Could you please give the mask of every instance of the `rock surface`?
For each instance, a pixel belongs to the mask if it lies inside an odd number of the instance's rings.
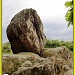
[[[28,67],[32,66],[32,63],[34,63],[38,61],[41,57],[39,55],[29,52],[25,52],[27,53],[15,54],[7,54],[3,55],[3,60],[2,61],[3,67],[2,65],[3,69],[3,74],[7,74],[6,73],[11,75],[14,71],[18,70],[19,67]]]
[[[72,55],[71,57],[71,52],[69,50],[66,46],[60,46],[62,47],[52,48],[44,48],[43,53],[42,51],[41,56],[46,58],[47,57],[55,56],[58,57],[63,58],[67,60],[70,58],[74,57]]]
[[[56,48],[56,49],[57,52],[54,51],[53,50],[52,48],[48,49],[50,48],[46,49],[48,48],[44,49],[47,50],[51,51],[52,50],[53,52],[50,53],[50,56],[48,53],[48,57],[44,57],[46,58],[42,57],[46,55],[45,54],[45,52],[43,53],[44,55],[41,57],[38,55],[34,53],[28,52],[23,52],[16,54],[8,55],[4,54],[6,55],[3,55],[3,61],[2,59],[3,65],[3,73],[8,73],[10,75],[73,75],[73,55],[72,57],[73,53],[71,53],[65,46],[65,50],[64,52],[64,47],[62,47],[58,48],[60,47]],[[67,57],[68,55],[68,59],[66,61],[65,57],[62,56],[65,56]],[[60,55],[59,53],[56,53],[58,52],[60,51]],[[67,56],[66,56],[66,52],[67,52]],[[54,49],[55,51],[55,48]],[[51,54],[52,53],[52,56]]]
[[[43,31],[43,25],[41,20],[36,11],[37,10],[35,10],[31,8],[29,9],[25,9],[16,14],[12,19],[8,27],[7,28],[7,36],[11,44],[11,47],[14,54],[21,52],[32,52],[40,54],[40,53],[43,49],[45,44],[45,38],[46,38]]]

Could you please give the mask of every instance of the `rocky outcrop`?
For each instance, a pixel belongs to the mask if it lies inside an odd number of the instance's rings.
[[[48,57],[46,57],[44,58],[46,51],[47,50],[51,51],[52,49],[53,48],[48,49],[50,48],[47,49],[47,47],[44,52],[42,57],[39,56],[39,55],[29,52],[23,52],[16,54],[8,55],[4,54],[6,55],[3,55],[3,61],[2,59],[3,63],[3,73],[8,73],[10,75],[73,75],[73,53],[71,52],[65,47],[60,47],[56,48],[56,50],[57,52],[54,51],[50,53],[50,56],[48,53]],[[66,51],[67,53],[67,54],[66,56]],[[68,56],[67,60],[66,58]],[[65,52],[64,49],[64,48],[65,48]],[[55,48],[54,49],[55,51]]]
[[[63,58],[66,60],[67,60],[73,57],[73,56],[70,51],[66,46],[60,46],[62,47],[52,48],[44,48],[44,49],[41,54],[41,57],[46,57],[44,58],[48,57],[55,56],[58,58],[58,57]],[[71,55],[72,55],[72,56],[71,57]]]
[[[7,36],[11,44],[11,47],[14,54],[21,52],[32,52],[40,54],[40,51],[41,53],[43,49],[45,44],[45,38],[46,38],[43,31],[43,25],[41,20],[36,11],[37,10],[35,10],[31,8],[32,9],[25,9],[16,14],[12,19],[8,27],[7,28]]]
[[[11,75],[14,71],[17,71],[19,67],[30,67],[41,58],[39,55],[29,52],[25,52],[27,53],[14,54],[7,54],[3,55],[2,65],[3,63],[2,67],[4,67],[2,69],[4,70],[2,70],[4,75],[5,73],[6,75],[6,73]],[[32,65],[32,63],[33,63],[33,64]]]

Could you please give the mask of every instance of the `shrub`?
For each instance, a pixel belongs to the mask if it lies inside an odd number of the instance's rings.
[[[46,43],[45,48],[55,48],[61,46],[65,46],[71,50],[72,52],[73,50],[73,42],[63,41],[54,40],[50,40],[46,39]]]
[[[11,53],[12,51],[11,50],[11,46],[9,42],[5,43],[2,45],[2,53]]]

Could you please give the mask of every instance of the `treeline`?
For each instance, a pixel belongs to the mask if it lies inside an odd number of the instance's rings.
[[[64,41],[52,40],[48,40],[47,38],[45,48],[55,48],[61,46],[65,46],[71,50],[72,52],[73,50],[73,41],[69,42],[68,41]]]
[[[72,52],[73,50],[73,40],[72,42],[64,41],[53,40],[49,40],[47,39],[46,41],[45,48],[55,48],[61,46],[65,46],[71,50]],[[12,45],[8,42],[3,44],[2,45],[2,52],[5,53],[12,53],[11,46]]]

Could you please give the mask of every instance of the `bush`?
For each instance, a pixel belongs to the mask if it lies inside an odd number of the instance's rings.
[[[2,53],[11,53],[12,51],[11,50],[11,46],[9,42],[5,43],[2,45]]]
[[[64,41],[52,40],[46,40],[46,43],[45,48],[55,48],[61,46],[66,46],[68,48],[72,51],[73,51],[73,42]]]

